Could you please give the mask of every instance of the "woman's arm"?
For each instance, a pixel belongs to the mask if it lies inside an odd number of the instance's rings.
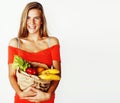
[[[48,91],[48,93],[54,93],[60,81],[61,80],[57,81],[52,81],[51,86]],[[60,72],[59,76],[61,77],[61,66],[60,62],[56,61],[53,61],[53,68],[58,69]]]
[[[32,95],[28,92],[32,92],[29,90],[29,88],[23,91],[21,90],[17,82],[16,71],[17,70],[12,68],[12,63],[11,61],[8,65],[8,75],[10,83],[12,87],[18,95],[22,98],[25,96],[29,95],[27,94]],[[17,38],[14,38],[10,40],[9,45],[10,46],[18,48],[17,47],[18,43],[16,39]],[[7,54],[11,53],[10,54],[14,52],[10,50],[8,51],[9,53]],[[14,57],[9,57],[11,56],[15,56],[13,55],[9,55],[9,56],[8,60],[9,59]],[[34,94],[34,93],[33,92],[33,94]]]
[[[48,93],[54,93],[60,81],[52,81],[51,87],[49,88]],[[53,68],[58,69],[60,71],[60,74],[59,75],[61,77],[61,63],[60,60],[53,60],[52,65],[53,65]],[[50,46],[52,47],[52,46],[54,46],[54,45],[59,45],[59,40],[56,37],[51,37],[49,39],[50,40]],[[57,56],[60,56],[60,54],[58,53],[58,55]],[[54,53],[52,55],[54,55]],[[56,51],[56,50],[55,50]],[[58,51],[59,52],[59,51]]]
[[[31,87],[28,88],[23,91],[22,91],[17,83],[16,72],[16,70],[12,68],[12,64],[9,64],[9,80],[12,87],[19,96],[20,98],[24,99],[24,97],[29,96],[35,96],[36,94],[36,93],[31,91]]]
[[[17,79],[15,73],[15,69],[12,69],[12,64],[10,64],[8,65],[9,69],[9,80],[11,84],[11,85],[17,94],[20,94],[18,93],[22,92],[19,87],[17,83]]]
[[[8,66],[8,71],[9,75],[8,73],[9,77],[9,80],[11,84],[11,85],[17,94],[19,94],[21,91],[17,83],[16,72],[16,70],[12,68],[12,63],[9,63]],[[17,49],[18,45],[18,42],[16,38],[12,38],[9,42],[9,46],[16,47]],[[14,52],[12,51],[8,51],[8,54]],[[7,59],[11,58],[13,57],[10,57]],[[11,56],[10,54],[9,56]],[[13,56],[13,55],[12,54],[12,56]]]

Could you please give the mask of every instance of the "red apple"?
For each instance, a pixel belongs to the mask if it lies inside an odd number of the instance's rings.
[[[37,69],[36,68],[32,68],[32,73],[33,75],[37,75]]]
[[[37,75],[37,69],[35,68],[30,68],[30,67],[26,69],[26,71],[28,74]]]
[[[32,68],[27,68],[26,71],[26,73],[31,74],[32,74]]]

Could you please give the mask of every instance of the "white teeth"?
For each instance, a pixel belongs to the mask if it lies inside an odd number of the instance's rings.
[[[35,29],[35,26],[29,26],[30,29]]]

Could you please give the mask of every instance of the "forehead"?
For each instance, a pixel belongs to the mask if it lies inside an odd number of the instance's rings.
[[[28,11],[28,16],[41,16],[41,11],[37,9],[32,9]]]

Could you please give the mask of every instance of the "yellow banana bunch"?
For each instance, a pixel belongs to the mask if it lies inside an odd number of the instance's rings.
[[[60,71],[56,69],[47,69],[43,71],[42,70],[41,74],[59,74]]]
[[[49,69],[42,71],[40,75],[39,76],[41,79],[46,80],[60,80],[60,76],[58,74],[61,72],[59,70],[55,69]]]
[[[60,76],[52,74],[46,75],[47,74],[42,74],[38,76],[40,77],[40,78],[44,80],[60,80]]]

